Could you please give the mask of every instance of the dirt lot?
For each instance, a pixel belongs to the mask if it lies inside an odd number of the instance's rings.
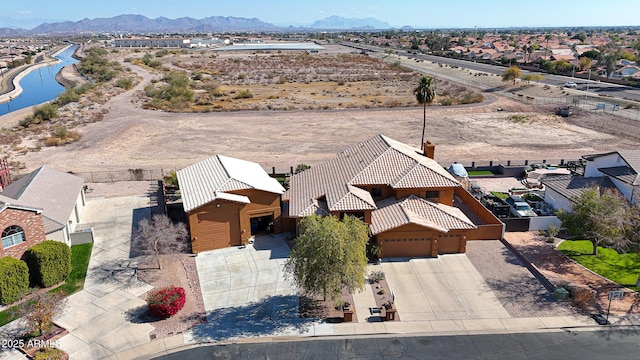
[[[178,169],[215,154],[223,154],[258,162],[266,168],[274,167],[283,170],[300,163],[313,165],[333,157],[340,149],[380,133],[415,146],[419,146],[422,121],[421,106],[368,109],[212,112],[208,113],[172,113],[141,109],[138,93],[158,75],[139,66],[128,64],[142,81],[133,89],[115,96],[103,105],[95,104],[91,111],[105,113],[102,121],[82,123],[78,118],[76,130],[83,135],[78,142],[62,147],[49,147],[34,151],[37,147],[33,140],[24,140],[20,148],[3,144],[1,153],[11,161],[24,163],[24,172],[45,164],[62,170],[75,172],[138,168],[153,169]],[[535,107],[507,99],[492,93],[485,93],[485,103],[456,106],[432,106],[427,109],[427,138],[436,144],[436,159],[443,162],[460,161],[574,159],[586,154],[639,147],[640,131],[633,121],[611,116],[579,113],[567,120],[553,115],[553,108]],[[0,123],[11,120],[2,116]],[[497,113],[497,107],[505,110]]]

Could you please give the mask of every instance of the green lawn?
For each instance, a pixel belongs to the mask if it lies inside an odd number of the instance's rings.
[[[482,171],[478,170],[474,171],[473,170],[467,172],[469,177],[476,176],[492,176],[494,175],[491,171],[485,170],[487,171]]]
[[[89,262],[93,243],[88,244],[74,245],[71,248],[71,264],[72,268],[69,275],[63,284],[51,290],[52,292],[64,291],[67,296],[72,294],[82,289],[83,287]],[[0,313],[0,327],[16,319],[18,316],[19,311],[17,311],[22,304],[11,307],[1,312]]]
[[[636,291],[640,290],[635,285],[640,273],[640,255],[633,253],[628,253],[620,254],[612,249],[598,247],[598,255],[592,256],[592,243],[588,240],[568,240],[561,243],[557,248],[562,252],[585,267],[619,284],[630,288]]]
[[[64,284],[52,290],[53,292],[64,291],[68,296],[82,289],[83,288],[92,249],[92,243],[86,243],[88,244],[73,245],[71,248],[72,253],[71,260],[71,271]]]
[[[503,200],[507,199],[509,196],[509,194],[508,193],[493,191],[490,192],[490,193],[495,196]]]

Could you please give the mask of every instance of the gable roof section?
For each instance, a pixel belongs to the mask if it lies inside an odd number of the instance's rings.
[[[618,189],[609,178],[605,176],[601,177],[589,177],[563,176],[555,176],[544,179],[543,183],[546,187],[555,191],[559,194],[570,200],[580,195],[583,189],[594,187],[598,187],[601,191],[605,189]]]
[[[616,175],[606,174],[609,175],[620,179],[620,180],[633,185],[640,185],[640,150],[619,150],[605,153],[582,156],[586,160],[592,160],[596,158],[613,154],[618,154],[631,170],[632,171],[627,170],[628,174],[622,174],[623,170],[619,166],[608,168],[599,168],[598,170],[604,173],[603,170],[607,170],[613,174],[620,174]],[[633,174],[633,180],[630,179]]]
[[[69,220],[72,214],[75,204],[84,185],[84,180],[77,176],[44,166],[42,166],[31,173],[11,183],[2,193],[3,196],[14,200],[18,204],[31,207],[41,208],[44,216],[63,227]]]
[[[637,178],[637,174],[631,167],[625,166],[618,166],[616,167],[598,168],[598,172],[599,171],[604,174],[617,179],[623,182],[633,185]]]
[[[216,155],[185,168],[177,171],[178,180],[181,189],[184,209],[187,212],[217,199],[221,199],[243,203],[250,203],[249,197],[228,193],[233,191],[253,189],[279,194],[283,193],[284,189],[277,180],[270,177],[259,164],[252,162],[220,155]]]
[[[451,230],[466,229],[475,229],[476,227],[473,223],[460,209],[442,204],[433,202],[412,195],[399,201],[392,197],[378,202],[378,209],[372,212],[372,223],[370,226],[373,236],[389,230],[408,224],[414,224],[433,229],[445,233]]]
[[[291,177],[289,189],[284,193],[283,200],[289,200],[289,215],[295,217],[303,217],[310,212],[309,207],[313,205],[315,200],[325,197],[328,211],[358,211],[378,208],[368,192],[356,186],[369,185],[385,185],[396,189],[407,188],[456,187],[460,186],[456,179],[435,161],[425,156],[417,149],[382,135],[377,136],[346,148],[338,153],[336,157],[324,163],[313,167]]]

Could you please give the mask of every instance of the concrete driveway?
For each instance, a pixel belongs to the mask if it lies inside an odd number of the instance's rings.
[[[451,254],[432,258],[415,259],[397,258],[383,261],[381,265],[390,288],[395,292],[396,297],[395,301],[401,321],[492,319],[510,318],[510,316],[473,266],[464,254]]]
[[[273,236],[258,236],[254,244],[250,244],[245,248],[234,247],[199,253],[196,262],[208,323],[203,325],[197,326],[185,335],[185,343],[247,337],[285,335],[297,336],[308,329],[313,320],[299,319],[298,314],[298,301],[297,288],[285,280],[283,267],[289,256],[289,249],[284,239],[284,233]]]

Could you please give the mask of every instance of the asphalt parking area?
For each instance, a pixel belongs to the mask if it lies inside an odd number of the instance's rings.
[[[381,264],[387,281],[390,287],[395,294],[395,302],[401,321],[492,319],[511,318],[508,313],[478,272],[464,254],[450,254],[440,256],[436,258],[422,258],[416,259],[398,258],[386,259]]]

